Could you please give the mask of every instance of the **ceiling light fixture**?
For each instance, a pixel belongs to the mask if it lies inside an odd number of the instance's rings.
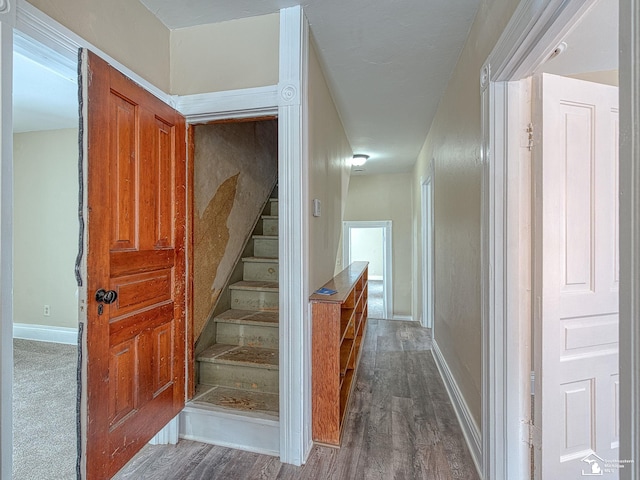
[[[354,154],[351,163],[352,167],[353,166],[359,167],[364,165],[369,158],[369,155],[363,154]]]

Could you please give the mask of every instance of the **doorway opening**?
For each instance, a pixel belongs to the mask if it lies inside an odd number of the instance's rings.
[[[347,266],[354,261],[369,261],[368,287],[369,291],[368,304],[368,314],[370,318],[393,319],[392,292],[392,274],[391,235],[392,221],[345,221],[343,225],[343,237],[344,241],[343,256],[343,265]]]
[[[13,396],[13,478],[76,477],[77,444],[76,421],[77,374],[78,290],[74,269],[78,248],[78,131],[77,62],[63,56],[25,35],[15,31],[13,55],[13,147],[12,237],[13,247],[12,307],[14,359]]]

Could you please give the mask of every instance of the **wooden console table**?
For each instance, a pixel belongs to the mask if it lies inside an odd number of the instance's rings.
[[[367,305],[368,291],[367,282],[368,262],[354,262],[323,286],[338,292],[330,296],[317,294],[313,294],[310,298],[312,306],[312,435],[314,441],[333,446],[340,446],[341,435],[350,395],[354,384],[354,378],[359,361],[367,317]]]

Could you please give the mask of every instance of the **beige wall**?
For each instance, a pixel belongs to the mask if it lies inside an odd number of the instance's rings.
[[[315,48],[312,43],[309,56],[308,88],[309,110],[308,114],[309,168],[309,194],[310,204],[306,207],[312,209],[311,200],[317,197],[322,203],[322,213],[320,217],[310,217],[309,233],[310,237],[309,280],[312,291],[320,287],[335,275],[333,260],[337,255],[350,172],[347,161],[352,157],[352,151],[320,66]]]
[[[171,93],[180,95],[221,91],[278,84],[279,74],[279,13],[173,30],[171,34]]]
[[[481,124],[479,75],[482,66],[518,4],[518,0],[483,0],[471,29],[470,33],[414,169],[413,180],[415,251],[419,252],[421,226],[420,221],[420,177],[426,174],[428,164],[433,157],[435,161],[434,193],[435,222],[435,338],[477,424],[481,427],[481,277],[480,273],[481,255]],[[420,254],[414,263],[414,290],[420,293]],[[420,313],[422,306],[418,300],[414,307]]]
[[[169,52],[170,32],[157,18],[138,1],[125,0],[27,0],[36,7],[135,72],[145,79],[165,92],[169,92],[170,84],[169,61]]]
[[[408,174],[401,174],[351,176],[344,221],[375,221],[392,220],[393,299],[394,315],[410,316],[412,304],[412,255],[411,251],[413,234],[412,229],[412,213],[411,209],[412,199],[412,175]]]
[[[50,131],[14,134],[14,322],[21,323],[78,328],[78,304],[74,271],[78,242],[78,162],[78,129],[65,129]],[[50,306],[51,316],[43,316],[43,308],[45,304]]]

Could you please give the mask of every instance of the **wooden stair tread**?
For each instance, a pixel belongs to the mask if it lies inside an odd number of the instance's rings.
[[[193,403],[197,404],[214,405],[219,407],[242,411],[262,412],[277,416],[279,415],[279,398],[278,394],[254,391],[218,386],[205,390],[193,399]]]
[[[278,290],[278,282],[256,281],[247,281],[243,280],[235,283],[229,286],[229,290],[241,290],[254,291],[277,292]]]
[[[261,215],[261,218],[264,219],[272,219],[277,220],[279,217],[276,215]]]
[[[215,317],[214,321],[221,323],[233,323],[251,325],[272,326],[277,327],[279,323],[279,315],[278,311],[263,311],[232,309],[230,309]]]
[[[268,257],[257,257],[253,256],[255,257],[243,257],[242,260],[243,262],[260,263],[273,263],[277,264],[280,260],[278,258]]]
[[[273,370],[278,369],[278,350],[256,347],[218,344],[215,344],[206,350],[198,357],[198,361],[219,364],[248,366]]]

